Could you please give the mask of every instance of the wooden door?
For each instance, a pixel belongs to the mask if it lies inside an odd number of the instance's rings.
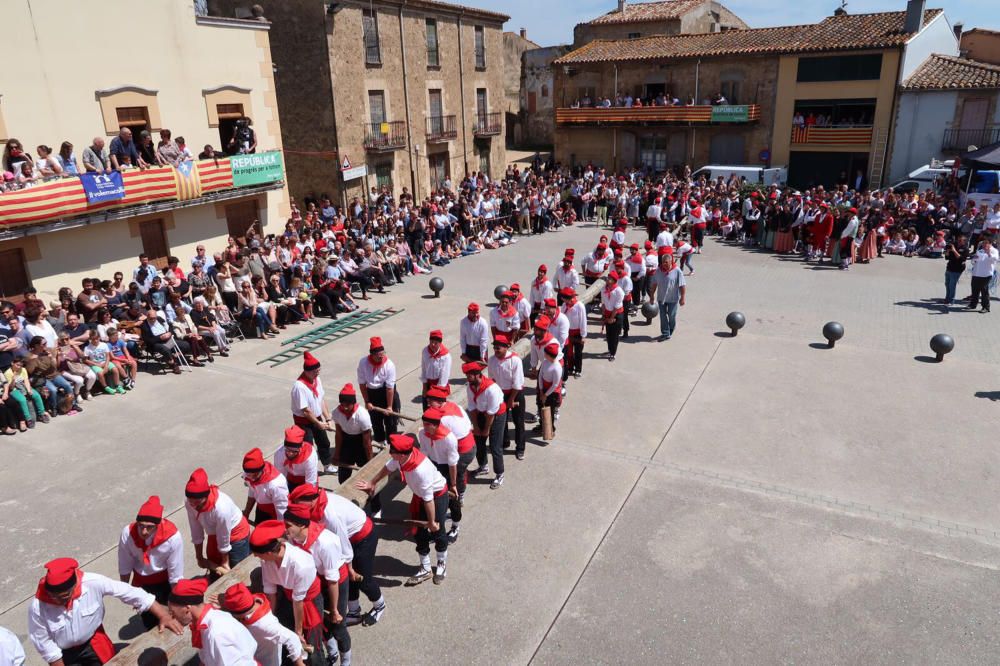
[[[987,114],[990,100],[981,98],[966,99],[963,105],[960,124],[960,129],[976,130],[985,128],[987,120]]]
[[[227,224],[228,234],[233,237],[245,240],[247,231],[258,221],[259,212],[258,201],[255,199],[228,204],[225,207],[225,212]],[[260,232],[259,225],[257,231]]]
[[[166,268],[169,254],[169,248],[162,219],[154,219],[140,222],[139,227],[144,252],[149,258],[151,263],[158,269]]]
[[[0,296],[6,299],[18,298],[18,301],[30,284],[23,252],[20,247],[0,251]]]

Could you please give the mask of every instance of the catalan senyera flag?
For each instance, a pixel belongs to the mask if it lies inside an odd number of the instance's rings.
[[[195,161],[187,160],[182,162],[174,168],[174,179],[176,187],[177,196],[177,200],[183,201],[197,198],[202,196],[202,192],[201,181],[199,171],[195,166]]]

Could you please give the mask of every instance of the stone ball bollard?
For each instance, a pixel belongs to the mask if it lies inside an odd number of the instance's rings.
[[[737,336],[739,330],[745,326],[746,322],[746,316],[741,312],[735,311],[729,313],[726,318],[726,325],[731,331],[733,337]]]
[[[500,284],[496,286],[493,293],[496,300],[499,301],[504,293],[508,291],[508,286]]]
[[[941,333],[933,336],[930,341],[930,348],[936,355],[936,362],[942,362],[945,354],[950,353],[954,348],[955,344],[953,338],[949,335]]]
[[[828,348],[834,348],[836,342],[844,336],[844,328],[842,324],[836,321],[832,321],[825,324],[822,330],[822,335],[827,341]]]
[[[439,277],[433,277],[429,282],[429,287],[432,292],[434,292],[435,298],[439,297],[440,293],[444,287],[444,281]]]
[[[649,324],[659,313],[659,308],[655,303],[647,302],[641,306],[641,313]]]

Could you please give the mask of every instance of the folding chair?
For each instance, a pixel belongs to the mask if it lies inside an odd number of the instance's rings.
[[[217,321],[226,334],[228,343],[230,337],[238,337],[240,340],[245,341],[245,337],[238,322],[228,308],[221,308],[216,315]]]

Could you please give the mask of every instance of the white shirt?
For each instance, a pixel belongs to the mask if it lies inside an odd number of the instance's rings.
[[[291,410],[293,415],[298,416],[304,416],[303,409],[308,408],[313,416],[317,418],[322,417],[323,411],[323,403],[325,392],[323,388],[321,379],[317,376],[316,381],[317,396],[302,382],[297,380],[293,384],[291,391]]]
[[[289,490],[286,478],[280,473],[272,479],[264,483],[252,484],[244,477],[244,481],[248,491],[248,497],[254,499],[257,504],[273,505],[278,520],[282,520],[288,505]]]
[[[211,607],[200,621],[202,646],[199,650],[199,656],[203,666],[255,666],[255,655],[258,645],[251,632],[229,613]]]
[[[432,501],[436,493],[442,492],[448,483],[438,471],[431,459],[425,458],[412,470],[405,473],[405,482],[414,495],[423,501]],[[390,459],[385,466],[390,473],[401,470],[396,460]],[[438,520],[443,520],[444,516],[437,516]]]
[[[556,341],[553,336],[548,337],[544,342],[535,335],[532,339],[529,350],[529,367],[533,369],[537,367],[545,358],[545,354],[544,347]],[[563,358],[562,346],[556,359],[558,361]]]
[[[354,412],[351,416],[347,416],[339,407],[332,410],[332,419],[336,425],[344,434],[353,435],[358,435],[372,429],[372,424],[370,413],[358,403]]]
[[[305,483],[316,485],[318,476],[318,456],[314,445],[311,455],[305,461],[298,463],[290,464],[286,462],[285,452],[284,447],[279,447],[274,455],[273,464],[286,478],[291,477],[303,477]]]
[[[261,561],[262,578],[263,590],[265,594],[276,594],[278,586],[290,591],[292,601],[304,601],[310,588],[317,576],[317,569],[312,555],[294,544],[286,542],[284,546],[284,552],[280,562],[268,561]]]
[[[488,361],[488,369],[489,377],[495,381],[504,392],[514,389],[522,391],[524,384],[523,363],[520,357],[513,353],[509,353],[506,357],[501,358],[494,354]]]
[[[324,526],[340,538],[343,551],[347,554],[348,561],[353,561],[353,547],[349,539],[359,532],[369,520],[364,510],[345,498],[333,493],[326,493],[327,501],[323,518]]]
[[[458,414],[445,414],[441,421],[442,425],[448,428],[455,436],[459,441],[468,436],[472,429],[472,422],[464,408],[460,405],[453,402],[447,401],[444,407],[458,412]]]
[[[620,286],[617,286],[609,292],[606,288],[601,290],[601,298],[602,306],[605,312],[614,312],[623,308],[624,298],[624,293]]]
[[[529,295],[532,306],[541,307],[545,299],[550,298],[555,298],[555,292],[550,281],[546,278],[539,285],[535,279],[532,282]]]
[[[552,321],[547,330],[556,340],[561,348],[564,346],[569,336],[570,324],[569,320],[563,312],[559,311],[557,315]]]
[[[467,395],[467,404],[469,411],[481,412],[487,414],[496,414],[500,409],[504,401],[503,392],[499,385],[493,382],[486,389],[481,391],[478,395],[474,393],[470,385],[466,385]]]
[[[492,309],[490,316],[490,326],[504,333],[515,331],[519,328],[521,319],[516,307],[511,306],[511,314],[507,315],[502,315],[499,306]]]
[[[674,243],[674,238],[672,234],[669,230],[665,229],[656,236],[655,245],[657,249],[664,247],[672,247]]]
[[[302,544],[295,543],[295,545],[312,556],[317,574],[327,581],[332,582],[339,581],[341,567],[353,558],[353,550],[349,551],[350,555],[344,551],[341,540],[338,536],[328,529],[324,528],[307,552]]]
[[[438,439],[431,439],[422,427],[417,433],[417,439],[420,449],[431,461],[437,465],[457,465],[459,457],[458,448],[458,442],[456,436],[448,430],[445,436]]]
[[[514,303],[515,309],[517,310],[519,317],[520,325],[523,329],[525,322],[529,322],[532,310],[532,306],[528,299],[523,297]]]
[[[272,612],[268,612],[252,624],[244,625],[256,642],[257,648],[254,656],[261,666],[281,666],[281,648],[284,647],[293,661],[304,655],[301,642],[293,631],[281,625],[277,618]],[[256,610],[255,606],[247,615]]]
[[[15,634],[4,627],[0,627],[0,666],[22,666],[25,662],[26,657],[23,649]]]
[[[984,248],[979,249],[971,258],[972,264],[972,270],[971,275],[974,277],[992,277],[996,264],[1000,259],[1000,255],[996,247],[991,247],[988,253]]]
[[[103,622],[105,613],[104,596],[112,596],[140,612],[145,612],[154,604],[155,598],[152,594],[123,582],[113,580],[98,574],[83,572],[80,596],[72,602],[72,608],[45,603],[33,597],[28,608],[28,629],[30,641],[45,661],[51,663],[62,658],[62,650],[89,641]]]
[[[121,534],[117,551],[119,575],[126,576],[134,573],[144,576],[149,576],[167,570],[169,583],[173,585],[184,576],[183,542],[179,531],[175,532],[172,536],[162,543],[148,550],[149,564],[144,563],[143,553],[135,543],[131,535],[131,525],[126,525]],[[151,543],[155,535],[155,531],[145,540],[147,544]]]
[[[357,380],[360,385],[366,386],[370,389],[389,388],[394,388],[396,381],[396,369],[394,364],[391,360],[387,359],[376,369],[370,361],[367,355],[360,360],[357,370]]]
[[[204,543],[206,534],[215,535],[219,552],[225,554],[231,550],[230,537],[232,530],[236,528],[243,518],[242,512],[228,495],[220,490],[214,506],[209,511],[197,512],[187,501],[185,503],[193,544],[198,545]]]
[[[424,347],[422,351],[421,368],[420,378],[421,382],[432,382],[440,386],[447,386],[449,382],[452,364],[452,358],[450,352],[436,357],[431,355],[428,347]]]
[[[592,253],[586,255],[582,263],[582,267],[587,275],[594,276],[600,275],[605,272],[612,257],[610,253],[606,251],[602,257],[598,258]]]
[[[469,320],[467,316],[462,318],[460,325],[460,337],[463,354],[466,347],[474,347],[478,346],[480,350],[481,358],[485,359],[487,356],[487,350],[489,342],[489,327],[486,321],[481,317],[477,317],[474,322]]]
[[[662,207],[658,204],[654,204],[648,207],[646,214],[647,219],[652,219],[659,220],[662,212]]]
[[[546,397],[560,390],[562,378],[562,365],[557,361],[551,361],[547,358],[542,361],[539,370],[537,380],[537,389],[538,393]],[[545,385],[549,385],[547,389],[543,388]]]
[[[563,305],[562,312],[568,320],[570,330],[577,330],[582,338],[586,338],[587,332],[587,315],[586,308],[581,302],[577,301],[571,306]]]
[[[571,267],[567,270],[561,265],[555,276],[556,288],[560,290],[567,288],[571,288],[575,291],[579,285],[579,276],[575,268]]]

